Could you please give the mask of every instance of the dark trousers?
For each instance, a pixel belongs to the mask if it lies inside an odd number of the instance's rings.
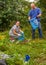
[[[42,32],[41,27],[41,23],[39,21],[38,26],[39,38],[42,38]],[[35,31],[32,27],[32,39],[35,39]]]

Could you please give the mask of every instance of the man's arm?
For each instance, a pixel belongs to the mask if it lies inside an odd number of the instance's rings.
[[[38,18],[41,17],[41,13],[38,15],[37,16]]]
[[[31,9],[28,14],[28,19],[30,22],[31,16]]]
[[[40,7],[38,10],[38,15],[37,16],[38,18],[41,17],[42,13]]]

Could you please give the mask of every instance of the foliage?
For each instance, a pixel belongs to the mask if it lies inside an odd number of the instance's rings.
[[[0,0],[0,30],[3,30],[8,29],[14,24],[16,20],[19,20],[21,23],[21,27],[29,26],[28,21],[28,12],[30,9],[30,3],[24,0]],[[45,22],[46,18],[46,4],[45,0],[40,0],[35,4],[39,5],[37,6],[40,7],[42,11],[42,19],[41,17],[42,29],[45,30],[46,28],[46,20]]]
[[[46,39],[39,40],[41,39],[32,40],[29,42],[23,42],[25,43],[21,42],[18,44],[17,43],[17,39],[13,44],[9,39],[9,35],[8,34],[9,32],[8,31],[4,32],[6,31],[0,33],[0,51],[1,55],[2,53],[10,55],[10,58],[8,59],[6,59],[6,63],[9,65],[25,65],[24,62],[25,55],[28,55],[26,54],[30,55],[30,59],[28,63],[26,64],[29,65],[46,65]],[[29,39],[27,40],[31,39],[31,34],[30,30],[31,26],[30,28],[28,21],[27,23],[27,15],[30,8],[29,5],[29,3],[24,0],[0,0],[0,30],[3,30],[1,31],[8,29],[14,24],[16,20],[19,20],[21,23],[21,27],[25,27],[23,28],[25,35],[26,39]],[[42,26],[44,31],[45,30],[46,30],[46,5],[45,7],[46,3],[45,0],[39,0],[38,4],[37,2],[36,4],[41,8],[43,13],[42,16],[41,21],[43,22],[41,22],[43,26]],[[46,37],[46,31],[43,32],[44,34],[45,39]],[[37,32],[36,37],[37,39],[38,35],[38,32],[36,31]]]
[[[39,2],[39,5],[40,9],[41,7],[42,13],[42,19],[41,19],[43,30],[46,30],[46,0],[39,0],[38,4]]]
[[[4,29],[9,28],[9,24],[11,27],[15,21],[18,20],[22,22],[22,27],[25,22],[26,24],[27,19],[27,14],[29,9],[28,8],[28,2],[27,2],[23,0],[0,0],[0,30],[6,30]],[[13,21],[14,21],[14,22],[13,23]]]
[[[46,65],[46,39],[39,40],[41,39],[31,40],[30,42],[24,43],[26,42],[22,43],[22,42],[18,44],[16,44],[17,41],[14,42],[14,43],[10,42],[8,34],[8,32],[9,31],[0,33],[0,37],[2,34],[4,36],[5,34],[5,38],[1,40],[0,41],[0,51],[1,55],[2,53],[10,55],[10,58],[6,59],[6,61],[7,65],[24,65],[24,59],[26,54],[27,56],[27,53],[30,57],[30,59],[28,63],[26,64],[29,65]],[[29,35],[29,37],[30,37],[30,36]],[[35,50],[35,51],[34,52],[34,50]]]

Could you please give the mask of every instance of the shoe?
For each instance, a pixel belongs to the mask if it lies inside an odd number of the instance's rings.
[[[11,40],[9,41],[13,43],[15,41],[16,40]]]

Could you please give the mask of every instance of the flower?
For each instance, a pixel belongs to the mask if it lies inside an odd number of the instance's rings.
[[[1,40],[5,39],[5,35],[1,35],[0,37],[0,41]]]

